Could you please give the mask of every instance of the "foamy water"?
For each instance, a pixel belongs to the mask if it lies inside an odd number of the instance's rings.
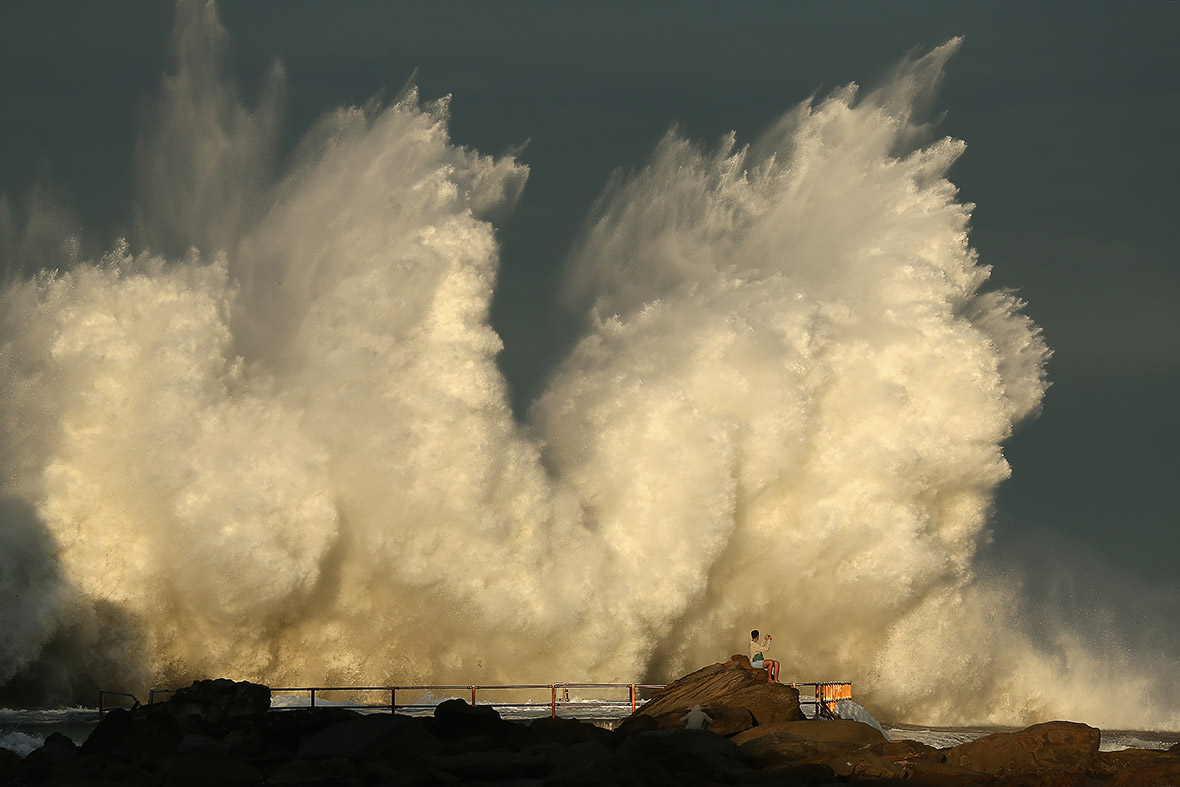
[[[276,685],[665,680],[740,651],[749,628],[777,632],[775,656],[805,680],[849,678],[881,717],[947,724],[1016,724],[1058,717],[1123,727],[1176,727],[1175,659],[1092,645],[1050,625],[1033,638],[1013,615],[1019,591],[976,570],[996,487],[1010,474],[1001,445],[1041,405],[1049,349],[1014,294],[986,289],[989,271],[968,244],[970,211],[946,176],[964,143],[934,137],[912,108],[934,91],[957,40],[903,63],[878,91],[863,95],[853,85],[798,105],[745,148],[728,139],[709,149],[669,132],[642,170],[609,184],[569,260],[564,300],[583,328],[523,424],[512,416],[488,314],[499,265],[494,221],[512,209],[529,172],[518,160],[485,156],[449,141],[447,99],[424,103],[412,89],[391,104],[341,108],[321,119],[289,161],[273,161],[283,76],[277,71],[256,107],[246,106],[220,67],[227,39],[210,4],[179,4],[175,64],[138,146],[138,235],[96,260],[70,259],[32,279],[11,281],[0,295],[0,447],[4,460],[0,588],[15,601],[0,608],[0,682],[18,677],[59,701],[85,686],[138,689],[215,675]]]

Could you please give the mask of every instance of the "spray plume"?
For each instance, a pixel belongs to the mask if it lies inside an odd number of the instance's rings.
[[[1055,715],[1140,726],[1160,708],[1111,709],[1087,685],[1102,662],[1080,646],[1038,650],[1008,613],[1014,591],[976,576],[975,559],[996,487],[1009,473],[1000,445],[1041,403],[1048,349],[1013,294],[983,290],[988,274],[966,241],[970,211],[944,176],[964,146],[916,124],[913,107],[931,96],[957,40],[901,64],[883,88],[860,97],[854,85],[796,107],[746,148],[729,138],[707,151],[669,132],[642,171],[614,180],[596,206],[570,259],[564,302],[580,317],[582,334],[521,425],[512,416],[488,313],[498,266],[492,217],[513,206],[528,172],[518,161],[485,157],[449,142],[446,99],[423,105],[412,88],[391,104],[336,110],[314,126],[279,179],[270,174],[282,69],[256,110],[247,109],[217,70],[226,37],[210,4],[179,3],[176,74],[167,78],[153,126],[140,145],[139,251],[122,242],[104,258],[8,283],[0,302],[4,489],[0,587],[5,595],[0,680],[76,692],[85,681],[161,684],[209,674],[290,684],[661,679],[730,655],[752,625],[781,632],[779,659],[801,678],[852,678],[884,717],[1009,723]],[[1046,680],[1066,669],[1078,685]]]

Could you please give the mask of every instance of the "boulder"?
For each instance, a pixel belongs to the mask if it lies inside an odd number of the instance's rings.
[[[1144,762],[1116,773],[1105,783],[1107,787],[1173,787],[1180,784],[1180,757],[1164,752],[1174,761],[1158,760]]]
[[[194,716],[209,724],[218,725],[229,720],[262,715],[270,709],[271,692],[268,686],[246,682],[237,682],[225,679],[195,681],[188,687],[176,691],[165,705],[168,713],[181,720]]]
[[[885,742],[885,737],[875,728],[866,724],[850,720],[810,720],[806,721],[774,722],[757,726],[742,732],[733,737],[735,742],[741,744],[772,732],[783,732],[802,739],[818,742],[848,744],[858,747]]]
[[[380,757],[387,759],[401,759],[433,753],[439,749],[440,743],[426,731],[418,719],[385,713],[360,715],[328,726],[304,737],[299,746],[298,755],[299,759],[319,759],[333,757],[353,759]]]
[[[811,763],[827,763],[834,758],[854,751],[859,747],[855,744],[836,742],[822,742],[805,739],[781,730],[772,730],[761,735],[740,743],[739,749],[746,760],[757,767],[765,767],[783,765],[797,765]],[[736,743],[741,736],[733,738]]]
[[[582,743],[595,742],[604,744],[611,736],[611,732],[592,723],[574,719],[543,717],[531,721],[528,726],[530,731],[536,735],[544,742],[555,743],[565,746],[571,746]]]
[[[1014,772],[1029,772],[1044,769],[1053,769],[1069,771],[1086,771],[1093,768],[1097,758],[1100,736],[1099,729],[1075,722],[1055,721],[1035,725],[1019,732],[994,734],[950,748],[945,753],[946,763],[994,775],[1001,776]]]
[[[789,685],[769,682],[766,671],[752,668],[745,656],[735,655],[727,662],[710,665],[678,679],[659,691],[632,715],[657,717],[686,714],[697,703],[707,710],[720,707],[743,708],[750,712],[756,724],[778,721],[797,721],[805,718],[800,709],[798,690]]]
[[[264,783],[264,774],[251,765],[241,760],[220,752],[189,752],[173,755],[164,759],[157,769],[155,783],[164,787],[206,787],[213,784],[222,787],[253,787]]]
[[[727,737],[755,727],[755,721],[750,709],[743,707],[719,706],[706,706],[702,709],[713,720],[706,729],[716,734]],[[622,733],[627,734],[644,730],[659,729],[684,729],[686,725],[683,719],[686,713],[679,710],[675,710],[656,716],[644,715],[632,717],[624,721],[617,730]]]
[[[644,732],[626,737],[616,749],[617,756],[622,760],[631,762],[639,772],[662,771],[666,773],[686,774],[696,779],[724,780],[728,773],[747,768],[739,747],[731,741],[706,730],[679,729]]]

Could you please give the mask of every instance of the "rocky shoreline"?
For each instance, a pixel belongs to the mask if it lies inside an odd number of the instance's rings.
[[[875,727],[851,720],[807,721],[799,709],[798,693],[789,686],[767,683],[765,671],[752,669],[743,656],[709,666],[670,684],[614,731],[572,719],[537,719],[527,723],[507,722],[490,706],[472,706],[461,700],[445,701],[427,718],[333,708],[308,708],[271,711],[268,687],[225,680],[199,681],[162,704],[110,712],[81,746],[57,733],[24,759],[0,749],[0,787],[30,785],[297,786],[486,784],[499,785],[826,785],[848,783],[932,785],[1018,785],[1054,787],[1147,787],[1180,785],[1180,745],[1167,752],[1131,749],[1115,752],[1099,752],[1099,730],[1077,722],[1055,721],[942,749],[907,740],[888,741]],[[685,729],[683,717],[697,704],[713,719],[708,729]]]

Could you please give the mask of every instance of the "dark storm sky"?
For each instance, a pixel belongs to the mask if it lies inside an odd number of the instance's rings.
[[[1017,287],[1054,351],[1043,415],[1016,435],[1005,448],[1015,473],[1000,493],[990,554],[1003,562],[1035,566],[1054,553],[1153,590],[1180,595],[1180,532],[1175,493],[1180,427],[1176,393],[1180,379],[1180,150],[1180,2],[1088,3],[968,2],[698,3],[340,3],[334,2],[222,2],[219,13],[230,34],[231,69],[250,101],[274,58],[285,62],[288,76],[288,145],[330,107],[396,94],[416,68],[423,98],[453,94],[453,138],[492,155],[528,142],[521,156],[532,170],[522,202],[501,229],[503,269],[492,316],[506,346],[500,360],[523,411],[567,337],[552,300],[563,258],[584,216],[613,169],[637,167],[672,123],[708,145],[732,128],[747,141],[776,116],[810,95],[853,81],[871,86],[903,53],[965,35],[964,48],[952,59],[935,111],[946,113],[937,131],[965,140],[969,149],[951,173],[964,200],[976,203],[971,239],[998,286]],[[6,1],[0,7],[0,186],[21,213],[36,182],[70,208],[79,231],[99,250],[131,226],[131,154],[138,116],[165,70],[172,11],[167,2]]]

